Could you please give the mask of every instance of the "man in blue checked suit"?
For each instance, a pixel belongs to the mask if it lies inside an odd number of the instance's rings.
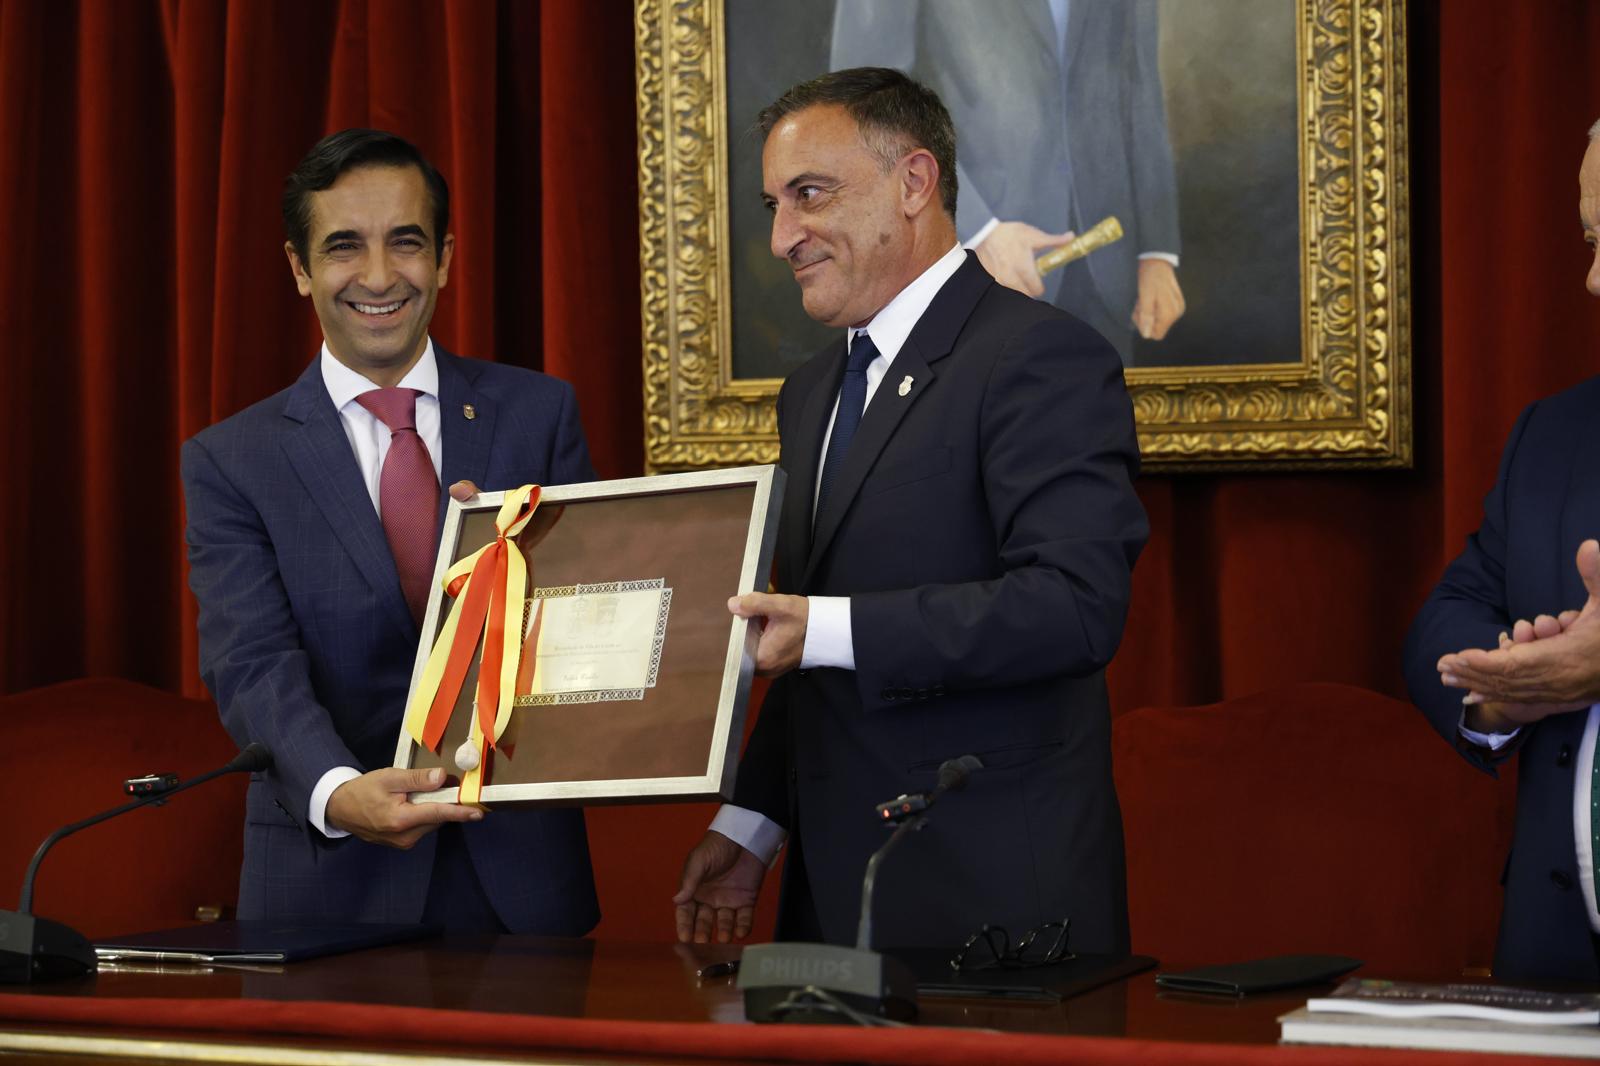
[[[186,441],[182,453],[192,588],[199,603],[200,665],[226,726],[237,742],[264,741],[275,754],[275,766],[249,785],[239,917],[301,922],[430,922],[461,930],[582,935],[599,916],[581,810],[491,813],[452,804],[409,804],[407,793],[436,786],[438,770],[402,771],[391,766],[420,635],[419,626],[446,501],[441,484],[456,493],[593,479],[571,386],[536,372],[453,356],[433,343],[426,332],[453,253],[447,183],[413,145],[379,130],[344,130],[316,145],[287,180],[283,204],[289,260],[299,292],[312,299],[324,334],[323,349],[295,384]]]

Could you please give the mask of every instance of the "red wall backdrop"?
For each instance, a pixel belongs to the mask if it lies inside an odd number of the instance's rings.
[[[293,293],[275,204],[283,176],[318,137],[343,125],[379,125],[414,139],[446,172],[455,191],[457,258],[434,328],[453,350],[544,369],[576,383],[596,464],[604,477],[640,473],[642,448],[632,9],[624,0],[350,0],[321,4],[243,0],[0,0],[0,342],[6,373],[0,392],[0,692],[89,675],[116,675],[197,695],[192,603],[185,591],[176,450],[186,436],[291,382],[318,341],[312,309]],[[1414,2],[1410,38],[1416,467],[1412,472],[1148,476],[1141,485],[1154,533],[1136,572],[1134,611],[1111,681],[1116,707],[1207,702],[1302,680],[1337,680],[1401,695],[1397,653],[1410,616],[1475,521],[1505,434],[1523,404],[1600,370],[1600,306],[1583,292],[1587,253],[1575,223],[1576,173],[1588,125],[1600,116],[1600,9],[1587,0]],[[595,811],[591,823],[609,935],[664,937],[676,866],[707,817],[703,807]]]

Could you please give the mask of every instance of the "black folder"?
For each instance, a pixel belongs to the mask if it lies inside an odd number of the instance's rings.
[[[94,942],[96,954],[101,961],[131,961],[209,963],[285,963],[409,941],[438,934],[437,927],[418,924],[363,924],[311,925],[265,921],[219,921],[184,927],[108,938]]]

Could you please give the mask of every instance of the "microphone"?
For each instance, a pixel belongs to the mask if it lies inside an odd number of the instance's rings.
[[[975,755],[964,755],[941,764],[936,785],[932,792],[902,795],[875,807],[880,820],[895,827],[888,840],[869,858],[864,875],[856,944],[853,948],[792,942],[754,945],[743,950],[737,986],[745,993],[746,1015],[751,1021],[785,1021],[792,1014],[802,1021],[834,1020],[815,1016],[829,1013],[865,1025],[889,1025],[915,1018],[916,979],[903,963],[872,950],[873,899],[877,875],[886,856],[905,836],[924,827],[927,812],[944,794],[962,790],[983,764]]]
[[[32,857],[24,877],[17,911],[0,910],[0,984],[18,984],[80,975],[97,969],[93,948],[83,936],[65,924],[32,916],[35,877],[46,854],[57,842],[86,828],[143,807],[161,805],[174,795],[224,775],[267,770],[273,765],[273,757],[266,745],[253,741],[222,767],[179,784],[172,774],[150,775],[125,781],[125,790],[140,798],[53,831],[41,844]]]
[[[962,790],[966,785],[972,772],[984,768],[977,756],[965,755],[955,759],[948,760],[940,766],[935,789],[930,793],[903,794],[895,799],[877,805],[877,813],[886,823],[897,824],[928,809],[936,800],[946,792]]]

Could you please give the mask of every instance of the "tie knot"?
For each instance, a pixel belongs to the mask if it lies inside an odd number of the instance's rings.
[[[850,345],[846,370],[850,373],[864,373],[867,367],[879,354],[878,350],[867,332],[863,331],[855,336],[854,341]]]
[[[357,396],[356,401],[382,422],[393,432],[405,430],[415,430],[415,410],[416,398],[421,394],[420,390],[406,388],[392,387],[371,390]]]

